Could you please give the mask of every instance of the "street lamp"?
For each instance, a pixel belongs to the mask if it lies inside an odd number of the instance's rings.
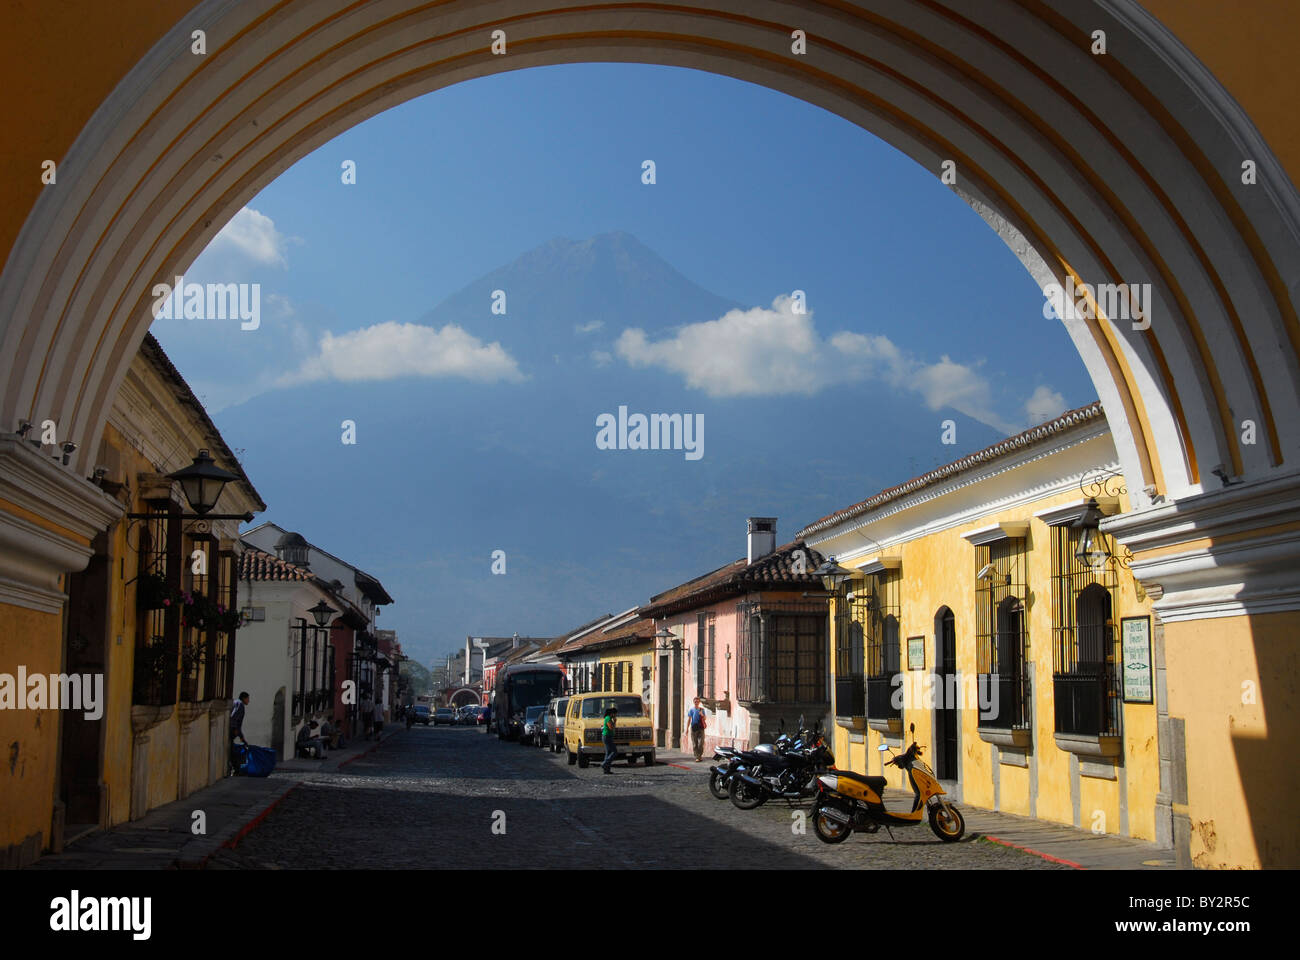
[[[1090,498],[1081,515],[1071,525],[1071,529],[1080,530],[1079,542],[1074,555],[1079,563],[1090,569],[1097,570],[1103,567],[1111,554],[1106,547],[1099,526],[1104,516],[1100,510],[1096,498]]]
[[[833,557],[828,557],[822,565],[813,573],[822,580],[824,588],[827,592],[838,596],[841,587],[857,575],[856,571],[845,568],[837,564]]]
[[[200,449],[189,466],[169,474],[169,479],[179,481],[186,498],[193,510],[201,516],[208,514],[215,506],[227,482],[238,479],[236,475],[217,467],[207,449]]]
[[[314,607],[310,608],[308,612],[312,614],[317,626],[322,628],[328,625],[332,616],[337,612],[322,600]]]

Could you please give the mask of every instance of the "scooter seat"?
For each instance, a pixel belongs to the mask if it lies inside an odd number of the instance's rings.
[[[848,771],[840,770],[834,771],[837,776],[846,778],[857,782],[866,785],[882,798],[888,782],[886,778],[882,776],[871,776],[863,775]]]

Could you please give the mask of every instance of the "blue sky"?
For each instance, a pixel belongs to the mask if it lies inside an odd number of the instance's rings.
[[[696,71],[636,65],[575,65],[513,72],[441,90],[372,118],[301,160],[248,204],[186,274],[193,281],[261,283],[262,326],[245,332],[235,320],[157,320],[154,331],[237,450],[275,520],[379,576],[398,601],[382,619],[425,662],[470,634],[551,635],[629,605],[741,555],[745,515],[779,515],[781,540],[822,514],[1096,396],[1060,322],[1042,319],[1042,294],[1017,260],[978,216],[931,173],[857,127],[827,112],[765,89]],[[658,257],[685,278],[661,318],[615,316],[616,281],[597,268],[572,280],[602,287],[567,298],[565,277],[541,276],[501,317],[474,283],[509,264],[512,283],[532,268],[513,261],[561,237],[572,241],[527,261],[544,273],[584,262],[591,237],[629,235],[596,246],[640,269]],[[674,454],[596,451],[594,416],[619,404],[707,415],[709,448],[698,464]],[[491,540],[509,543],[520,563],[504,578],[487,574]],[[940,446],[940,422],[950,416],[960,424],[957,445]],[[338,443],[343,415],[360,423],[355,448]],[[408,489],[438,475],[446,486],[421,497]],[[540,480],[500,484],[475,469]],[[699,315],[724,300],[741,308],[724,316]],[[341,163],[356,162],[356,185],[341,184]],[[642,184],[642,161],[655,161],[656,184]],[[303,458],[320,467],[304,491]],[[790,306],[793,290],[806,293],[807,313]]]

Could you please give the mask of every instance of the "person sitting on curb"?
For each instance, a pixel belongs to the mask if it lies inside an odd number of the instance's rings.
[[[313,720],[308,723],[303,724],[298,733],[296,740],[299,755],[304,755],[318,759],[324,759],[326,755],[326,749],[322,739],[313,735],[320,725]]]

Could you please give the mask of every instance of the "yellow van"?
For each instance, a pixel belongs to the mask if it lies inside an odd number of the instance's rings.
[[[617,712],[617,724],[614,737],[619,759],[626,759],[631,766],[640,755],[648,766],[655,763],[654,734],[650,711],[639,695],[603,692],[573,695],[569,700],[564,727],[564,743],[570,765],[575,764],[586,769],[592,757],[602,761],[606,751],[601,736],[601,728],[606,710],[613,706]]]

